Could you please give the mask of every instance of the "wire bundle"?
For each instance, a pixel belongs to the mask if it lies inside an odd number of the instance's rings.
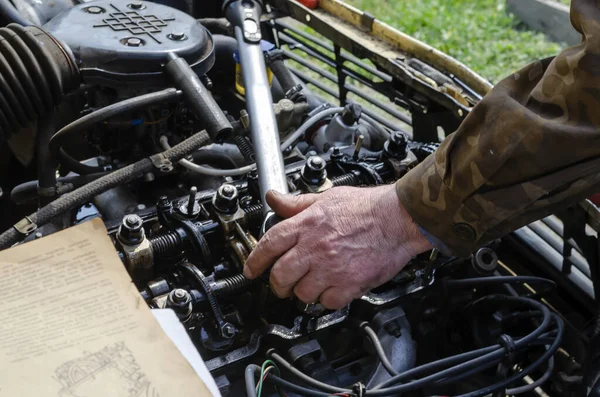
[[[361,327],[374,346],[378,357],[393,378],[362,392],[360,396],[353,390],[338,387],[321,382],[303,373],[273,350],[268,352],[269,362],[273,362],[293,375],[300,383],[292,382],[282,379],[278,371],[262,371],[257,365],[249,365],[246,369],[246,378],[247,390],[254,390],[255,376],[260,374],[260,384],[269,381],[279,387],[305,396],[328,397],[333,395],[353,397],[370,396],[392,396],[433,386],[447,386],[459,382],[496,366],[504,361],[508,356],[543,347],[545,351],[533,362],[518,372],[511,374],[491,385],[465,394],[459,397],[480,397],[499,391],[504,391],[512,396],[531,391],[550,379],[554,366],[553,356],[559,348],[564,332],[564,325],[561,318],[552,312],[543,304],[530,298],[501,295],[490,295],[479,299],[475,303],[487,302],[522,309],[532,317],[539,317],[539,325],[528,334],[517,339],[504,334],[498,344],[449,357],[425,364],[399,374],[391,366],[375,334],[368,324],[362,323]],[[532,384],[506,389],[545,365],[545,371],[541,377]],[[511,281],[503,277],[497,280],[486,282],[479,279],[471,281],[467,280],[450,283],[451,287],[482,285]],[[552,281],[536,278],[515,278],[514,282],[529,282],[552,285]],[[255,393],[248,392],[248,397],[255,397]]]

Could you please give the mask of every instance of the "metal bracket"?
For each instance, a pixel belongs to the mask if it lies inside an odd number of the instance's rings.
[[[162,153],[160,153],[149,157],[152,162],[154,166],[162,172],[166,173],[172,171],[173,169],[173,165],[169,159]]]
[[[27,216],[21,220],[14,225],[13,227],[20,233],[26,236],[30,234],[38,228],[38,225],[34,222]]]

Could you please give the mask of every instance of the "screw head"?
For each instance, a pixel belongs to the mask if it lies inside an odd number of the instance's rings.
[[[238,202],[239,194],[237,189],[234,185],[224,184],[218,189],[217,193],[213,199],[213,205],[217,211],[230,214],[236,212],[238,208]]]
[[[224,185],[222,188],[222,194],[226,197],[231,197],[235,194],[236,190],[235,187],[234,187],[230,185]]]
[[[133,215],[127,215],[125,218],[125,225],[130,228],[136,228],[141,227],[142,221],[140,217],[132,214]]]
[[[326,165],[325,161],[321,157],[317,156],[312,156],[307,160],[306,165],[302,169],[302,178],[304,182],[311,186],[321,186],[325,182],[327,177],[327,173],[325,169]]]
[[[140,243],[145,237],[143,226],[143,221],[138,215],[134,214],[130,214],[125,216],[124,217],[121,226],[117,233],[117,238],[122,242],[129,245]]]
[[[100,14],[105,12],[105,11],[102,7],[96,6],[90,6],[90,7],[83,8],[84,12],[91,14]]]
[[[184,32],[179,31],[175,31],[167,35],[167,36],[170,40],[177,41],[183,41],[187,39],[187,37]]]
[[[318,156],[314,156],[309,158],[307,163],[311,169],[318,171],[323,170],[325,167],[325,163],[323,159]]]
[[[129,46],[134,47],[138,47],[143,45],[143,41],[141,39],[137,38],[128,38],[126,41],[126,45]]]
[[[146,8],[145,7],[142,1],[132,1],[128,6],[129,8],[137,10],[142,9]]]
[[[390,138],[392,142],[393,142],[398,145],[402,145],[407,143],[407,139],[405,135],[402,132],[396,131],[394,132],[393,132]]]
[[[391,134],[389,139],[384,145],[384,149],[387,154],[392,157],[397,158],[405,158],[407,154],[408,140],[405,134],[399,131],[396,131]]]
[[[187,291],[186,291],[182,289],[175,289],[173,293],[173,297],[176,302],[181,302],[186,300],[188,294]]]
[[[157,205],[158,207],[163,208],[171,207],[172,205],[171,201],[169,200],[167,196],[160,196]]]
[[[236,333],[236,330],[234,326],[230,323],[224,323],[221,328],[221,333],[224,338],[230,339],[234,337]]]

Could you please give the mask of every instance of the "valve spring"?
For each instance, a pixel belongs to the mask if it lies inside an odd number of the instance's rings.
[[[255,155],[254,150],[251,144],[247,138],[242,136],[238,135],[234,137],[234,141],[237,146],[247,161],[251,162],[255,162]]]
[[[250,222],[257,221],[255,222],[259,222],[262,220],[263,214],[263,205],[261,204],[254,204],[256,205],[251,205],[244,208],[243,209],[243,210],[249,219]]]
[[[180,236],[176,232],[170,231],[170,232],[150,238],[150,243],[154,254],[159,255],[163,255],[168,253],[180,247],[182,242]]]
[[[356,186],[360,183],[358,176],[353,173],[349,173],[336,177],[332,178],[332,182],[334,186],[334,187],[343,186]]]
[[[253,284],[254,280],[250,280],[246,278],[243,274],[239,274],[234,276],[223,279],[216,282],[212,287],[213,291],[218,295],[233,294],[241,291],[245,289]]]
[[[434,153],[439,148],[440,144],[438,143],[420,143],[422,144],[418,144],[411,148],[412,151],[416,156],[419,161],[420,162],[424,160],[425,158]]]

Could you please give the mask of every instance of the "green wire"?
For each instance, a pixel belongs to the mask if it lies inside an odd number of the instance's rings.
[[[261,397],[262,392],[263,380],[266,368],[268,365],[274,367],[279,377],[280,373],[279,369],[274,361],[270,360],[266,360],[262,365],[261,368],[261,372],[259,382],[257,386],[257,397]]]

